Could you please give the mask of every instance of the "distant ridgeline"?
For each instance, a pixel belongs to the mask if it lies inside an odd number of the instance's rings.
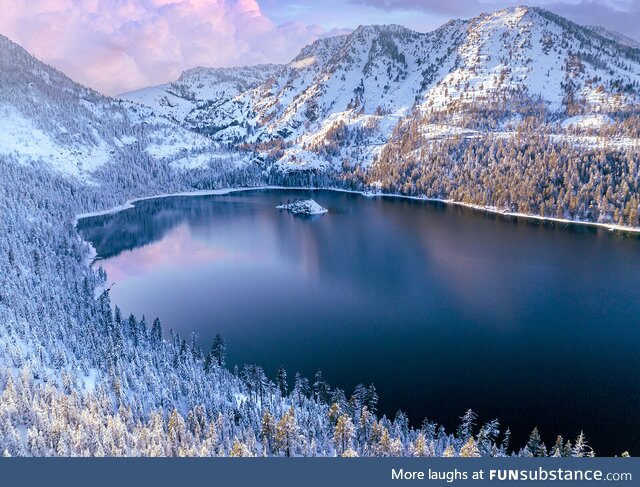
[[[269,379],[258,365],[231,372],[224,367],[224,347],[219,339],[212,352],[199,350],[189,337],[162,338],[161,322],[123,316],[111,307],[104,274],[89,267],[90,248],[81,241],[73,223],[77,214],[115,207],[134,197],[191,189],[272,184],[365,188],[442,198],[511,211],[638,226],[640,50],[538,9],[515,8],[465,21],[451,21],[432,33],[420,34],[398,26],[360,27],[350,34],[316,41],[287,65],[257,67],[239,75],[251,79],[239,85],[232,71],[213,77],[214,69],[185,72],[178,90],[167,84],[133,101],[115,100],[80,86],[0,36],[0,338],[0,453],[7,455],[163,455],[476,456],[480,455],[583,456],[593,454],[582,435],[570,442],[560,438],[543,443],[535,429],[526,445],[513,445],[496,420],[477,425],[474,413],[466,412],[455,434],[430,421],[412,427],[403,412],[391,419],[377,416],[375,388],[358,386],[352,395],[330,387],[319,374],[312,382],[296,375],[291,391],[284,371]],[[223,83],[229,94],[207,103],[207,90],[195,93],[190,81]],[[185,108],[185,119],[164,111],[169,90]]]

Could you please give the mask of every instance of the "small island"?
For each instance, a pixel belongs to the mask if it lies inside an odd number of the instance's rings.
[[[305,215],[320,215],[329,211],[320,205],[312,199],[305,200],[296,200],[290,203],[280,205],[275,208],[286,210],[294,214]]]

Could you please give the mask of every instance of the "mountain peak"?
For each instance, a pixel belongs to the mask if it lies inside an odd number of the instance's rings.
[[[415,32],[408,28],[397,24],[372,24],[370,25],[359,25],[350,35],[356,36],[364,34],[367,35],[394,34],[415,33]]]
[[[474,20],[480,20],[491,19],[497,21],[501,21],[504,25],[511,26],[515,25],[520,22],[533,20],[534,15],[544,12],[544,9],[537,7],[532,7],[524,5],[520,6],[515,6],[506,8],[492,12],[483,13],[474,18],[470,19],[473,23]]]
[[[588,26],[584,26],[588,29],[605,38],[609,39],[622,45],[636,49],[640,49],[640,42],[626,35],[616,31],[613,31],[601,26],[590,25]]]

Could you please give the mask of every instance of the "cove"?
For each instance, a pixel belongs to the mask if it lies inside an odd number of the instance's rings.
[[[598,455],[640,452],[640,380],[636,371],[640,370],[640,241],[638,235],[612,232],[602,228],[509,217],[441,203],[382,197],[371,198],[333,191],[257,190],[206,196],[179,196],[138,201],[127,210],[78,220],[78,230],[96,249],[99,264],[108,272],[112,300],[127,314],[161,319],[165,332],[171,328],[187,339],[193,331],[205,350],[218,332],[228,341],[227,365],[260,364],[272,379],[281,363],[288,370],[290,381],[297,370],[312,381],[315,370],[322,370],[325,380],[350,394],[357,383],[375,384],[380,396],[379,411],[391,416],[401,408],[417,426],[426,417],[453,429],[466,409],[473,408],[484,422],[496,417],[513,431],[513,444],[522,445],[535,425],[549,447],[558,433],[571,440],[583,429]],[[274,208],[295,198],[313,198],[330,212],[307,219]]]

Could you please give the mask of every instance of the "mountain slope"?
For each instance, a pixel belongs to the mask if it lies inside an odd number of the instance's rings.
[[[640,71],[640,51],[619,44],[545,10],[536,8],[518,7],[480,16],[465,23],[464,41],[458,45],[455,67],[425,97],[425,102],[432,107],[450,107],[455,104],[520,97],[530,102],[541,101],[551,113],[568,114],[580,103],[597,112],[617,111],[629,103],[637,103]]]
[[[188,128],[200,132],[206,133],[212,130],[207,123],[219,106],[229,101],[239,94],[256,87],[278,71],[279,65],[258,65],[257,66],[233,68],[194,68],[184,72],[177,81],[167,84],[151,87],[119,95],[119,98],[150,107],[157,113],[163,115]]]
[[[213,76],[207,89],[198,91],[198,77],[184,75],[173,92],[199,93],[196,104],[211,106],[209,111],[198,110],[197,116],[181,120],[185,127],[208,133],[216,140],[228,144],[249,144],[257,149],[262,159],[270,158],[286,169],[368,166],[382,150],[399,121],[416,112],[440,113],[445,123],[437,129],[437,137],[459,133],[463,111],[495,129],[508,121],[510,114],[534,114],[545,119],[598,128],[612,117],[637,110],[640,89],[640,50],[601,30],[580,26],[540,8],[517,7],[479,16],[467,21],[451,21],[431,33],[420,33],[398,26],[362,26],[350,34],[320,40],[306,47],[289,64],[269,71],[269,78],[247,90],[229,90]],[[159,103],[157,97],[147,104],[180,121],[184,107],[166,95],[166,104]],[[207,99],[207,90],[225,94]]]
[[[154,114],[149,108],[107,97],[74,82],[63,74],[39,61],[6,37],[0,36],[0,154],[10,155],[23,162],[41,160],[57,170],[76,177],[91,178],[91,174],[109,162],[137,154],[183,166],[206,166],[209,153],[215,150],[215,145],[208,139],[185,129],[163,117]]]
[[[374,26],[360,27],[350,34],[317,41],[304,49],[272,79],[221,106],[212,123],[219,128],[213,138],[226,142],[268,143],[282,141],[288,146],[280,163],[298,168],[325,166],[344,159],[368,163],[388,137],[397,121],[408,114],[419,95],[432,85],[438,74],[453,64],[450,45],[455,44],[459,22],[452,22],[434,33],[420,34],[399,26]],[[432,72],[436,61],[441,63],[436,73]]]
[[[603,37],[611,40],[625,46],[637,49],[640,49],[640,43],[634,39],[619,32],[610,30],[600,26],[585,26],[590,30]]]

